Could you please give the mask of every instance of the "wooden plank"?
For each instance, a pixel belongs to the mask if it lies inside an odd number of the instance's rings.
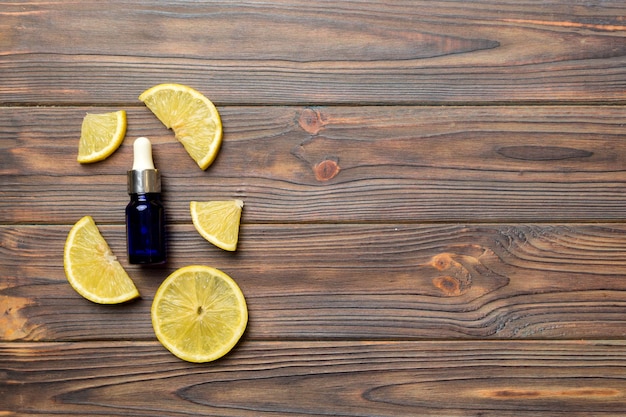
[[[387,103],[579,102],[584,101],[624,102],[626,75],[626,27],[623,21],[626,7],[621,0],[603,1],[602,6],[574,4],[567,0],[544,3],[462,1],[355,2],[344,8],[331,1],[310,2],[297,0],[245,3],[190,2],[171,4],[150,4],[138,0],[116,3],[103,14],[100,1],[3,4],[0,23],[1,66],[0,103],[56,104],[132,102],[138,92],[162,81],[178,81],[208,90],[218,104]]]
[[[0,392],[4,393],[0,412],[25,416],[48,414],[83,415],[135,415],[259,416],[296,415],[388,416],[407,415],[434,416],[534,416],[538,415],[569,416],[618,416],[626,410],[626,384],[623,377],[626,367],[623,341],[519,342],[451,341],[437,342],[256,342],[245,340],[222,360],[207,365],[192,365],[176,359],[156,342],[12,343],[0,343]]]
[[[3,108],[0,114],[0,192],[3,202],[1,223],[73,223],[80,217],[88,213],[105,223],[120,223],[127,200],[125,172],[132,164],[132,139],[145,134],[153,140],[156,163],[164,176],[164,196],[171,222],[187,221],[189,201],[239,197],[246,201],[248,222],[383,222],[444,221],[453,222],[620,221],[626,217],[626,194],[624,125],[626,114],[624,106],[444,107],[391,107],[221,107],[225,131],[224,142],[216,162],[206,172],[199,170],[172,135],[146,108],[128,108],[129,124],[126,141],[116,153],[104,162],[82,166],[75,161],[81,122],[86,112],[107,112],[119,107],[89,108]]]
[[[149,313],[152,297],[161,281],[176,268],[191,264],[207,264],[224,270],[238,282],[247,298],[250,311],[249,337],[255,339],[315,339],[534,338],[621,338],[625,336],[626,280],[626,226],[622,224],[586,225],[471,225],[353,224],[263,225],[243,223],[239,248],[236,253],[222,251],[205,242],[189,224],[170,227],[170,262],[163,268],[144,268],[126,265],[124,226],[101,225],[102,232],[135,281],[144,298],[128,305],[103,307],[84,300],[72,290],[65,278],[62,262],[63,245],[70,226],[0,226],[0,269],[4,274],[0,295],[4,311],[0,316],[1,340],[83,340],[154,339]]]

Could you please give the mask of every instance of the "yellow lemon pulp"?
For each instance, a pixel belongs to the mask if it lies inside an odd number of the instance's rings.
[[[90,163],[103,160],[112,154],[121,144],[125,136],[127,125],[126,111],[121,110],[120,111],[101,114],[87,114],[83,119],[79,144],[77,161],[81,163]]]
[[[207,362],[215,360],[223,356],[233,348],[243,334],[247,325],[248,313],[244,296],[237,284],[224,272],[209,266],[193,265],[181,268],[172,273],[161,285],[155,295],[151,310],[152,324],[158,340],[172,353],[181,359],[191,362]]]
[[[125,302],[138,297],[139,293],[133,282],[112,252],[109,246],[101,234],[92,217],[86,215],[76,223],[69,232],[64,249],[64,268],[66,276],[71,286],[83,297],[93,302],[101,304],[113,304]]]
[[[205,170],[214,160],[219,150],[222,140],[222,125],[220,116],[214,104],[202,94],[190,87],[178,84],[160,84],[143,92],[139,98],[157,117],[166,127],[173,130],[177,139],[181,142],[188,153],[201,169]]]
[[[227,200],[223,201],[212,201],[206,202],[190,201],[190,210],[193,224],[197,231],[207,240],[219,248],[230,251],[235,251],[237,247],[240,224],[241,212],[244,204],[242,200]]]

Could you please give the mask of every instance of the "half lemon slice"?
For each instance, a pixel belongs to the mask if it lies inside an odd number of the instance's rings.
[[[101,234],[92,217],[86,215],[76,223],[69,232],[64,249],[64,268],[66,276],[71,286],[83,297],[93,302],[101,304],[115,304],[125,302],[140,296],[132,280],[112,252],[109,246]]]
[[[176,138],[182,143],[186,151],[202,170],[206,170],[216,157],[222,141],[222,125],[220,116],[214,104],[202,94],[190,87],[179,84],[159,84],[143,92],[139,98],[157,117],[166,127],[173,130]]]

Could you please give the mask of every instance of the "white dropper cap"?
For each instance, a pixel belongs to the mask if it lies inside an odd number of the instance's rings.
[[[161,192],[161,184],[160,175],[157,169],[155,169],[152,154],[152,146],[150,140],[145,137],[140,137],[135,140],[133,147],[134,155],[133,167],[128,172],[128,194],[158,193]]]
[[[134,160],[132,169],[138,171],[150,169],[155,169],[153,161],[152,152],[152,147],[151,143],[149,139],[145,137],[140,137],[135,140],[133,147],[134,151]]]

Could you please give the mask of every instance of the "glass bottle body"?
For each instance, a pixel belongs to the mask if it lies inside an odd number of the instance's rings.
[[[131,200],[126,208],[126,226],[128,261],[132,264],[157,264],[166,262],[165,212],[161,202],[160,193],[139,193],[137,194],[130,194]]]

